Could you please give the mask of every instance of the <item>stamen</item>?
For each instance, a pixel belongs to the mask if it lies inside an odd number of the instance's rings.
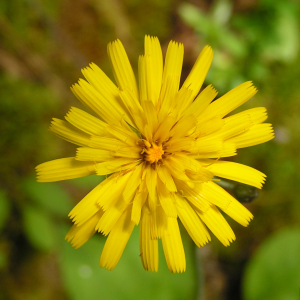
[[[161,145],[158,145],[154,143],[152,143],[151,147],[144,150],[144,152],[147,154],[143,157],[145,157],[145,160],[152,164],[152,163],[156,163],[160,160],[161,160],[164,153],[164,150],[163,150]]]

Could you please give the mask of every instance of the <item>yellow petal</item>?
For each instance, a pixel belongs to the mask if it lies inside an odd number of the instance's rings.
[[[95,228],[105,236],[109,234],[116,223],[128,205],[120,198],[119,198],[116,203],[106,210],[103,214],[103,215],[97,224]]]
[[[89,67],[82,69],[83,74],[93,87],[103,94],[108,98],[110,94],[111,98],[115,98],[115,101],[116,101],[121,99],[117,99],[118,93],[118,88],[101,69],[94,63],[90,63]],[[115,103],[113,104],[116,105]]]
[[[153,271],[157,272],[158,270],[158,240],[156,239],[151,239],[150,224],[150,212],[146,206],[144,206],[142,210],[142,214],[140,228],[140,235],[139,239],[140,243],[140,255],[144,269],[149,271]]]
[[[110,233],[107,239],[102,252],[99,263],[100,267],[104,267],[109,270],[114,269],[121,257],[127,243],[130,237],[134,227],[134,223],[132,222],[130,217],[131,213],[131,205],[121,216],[116,223]]]
[[[156,209],[157,201],[157,193],[156,189],[157,181],[157,172],[155,171],[150,167],[149,166],[146,170],[146,183],[149,195],[148,194],[148,199],[150,211],[154,211]]]
[[[237,154],[236,149],[236,147],[234,143],[228,142],[227,141],[222,143],[222,148],[219,150],[214,151],[210,152],[200,152],[201,150],[201,148],[195,149],[195,152],[197,153],[189,154],[189,156],[195,159],[215,158],[220,159],[218,158],[227,157],[233,156]],[[202,144],[205,145],[205,143]],[[217,147],[217,146],[218,145],[214,146]]]
[[[233,120],[233,119],[237,119],[242,120],[242,119],[247,117],[251,119],[252,125],[254,124],[258,124],[264,122],[267,118],[267,109],[264,107],[258,107],[250,109],[249,109],[233,115],[228,117],[224,119],[226,123]]]
[[[81,148],[77,148],[76,156],[76,160],[82,161],[97,162],[111,160],[113,159],[113,152],[105,150],[98,149],[86,147],[79,147]]]
[[[132,113],[132,111],[137,111],[140,113],[143,111],[141,106],[140,103],[131,90],[128,87],[123,90],[119,91],[120,96],[124,104],[128,110],[128,111]],[[147,100],[145,99],[143,98],[143,100]],[[132,117],[134,117],[133,115]]]
[[[233,219],[239,223],[243,226],[247,226],[252,218],[253,220],[253,215],[240,203],[233,197],[222,188],[218,185],[212,182],[208,182],[203,184],[202,195],[209,201],[213,204],[219,207],[227,214]]]
[[[168,218],[164,210],[161,205],[158,205],[156,211],[155,210],[156,216],[156,222],[157,234],[157,238],[162,238],[166,229],[167,229],[167,220]]]
[[[219,131],[212,134],[213,135],[221,138],[224,140],[226,140],[232,137],[236,136],[245,132],[253,125],[253,123],[250,116],[248,115],[241,115],[237,117],[235,116],[234,116],[227,118],[224,119],[224,125]]]
[[[188,199],[190,203],[201,211],[205,211],[209,210],[210,206],[209,202],[204,198],[203,197],[201,193],[202,187],[202,183],[194,183],[194,185],[193,186],[189,186],[186,181],[183,181],[175,179],[175,182],[178,190],[180,194],[179,195]]]
[[[72,92],[79,101],[87,107],[91,109],[93,111],[99,116],[101,117],[102,113],[100,108],[99,108],[97,103],[96,103],[95,99],[91,98],[86,96],[81,87],[79,84],[75,83],[70,88]]]
[[[265,180],[266,175],[260,172],[255,169],[248,166],[237,163],[226,161],[217,161],[206,167],[217,176],[228,179],[240,182],[246,184],[254,186],[261,189],[263,184]]]
[[[159,94],[160,94],[162,78],[163,62],[162,53],[159,41],[156,37],[145,36],[145,57],[144,55],[145,61],[146,82],[147,92],[147,100],[152,101],[155,106],[158,101]]]
[[[174,106],[175,97],[178,93],[178,87],[177,83],[179,82],[177,76],[175,76],[169,75],[165,83],[162,87],[158,108],[159,107],[158,119],[161,122],[167,117],[171,110]]]
[[[183,44],[172,41],[171,41],[168,46],[165,59],[165,64],[163,72],[162,86],[163,90],[165,85],[166,86],[167,81],[170,76],[174,77],[175,83],[175,91],[178,91],[181,76],[182,64],[183,60],[184,50]]]
[[[41,164],[36,167],[37,177],[37,182],[52,182],[57,181],[77,178],[95,174],[95,162],[88,162],[78,161],[73,157],[68,158],[63,158],[54,160],[47,162]]]
[[[182,66],[183,58],[184,51],[183,44],[172,41],[168,44],[167,54],[166,52],[164,71],[163,70],[162,86],[159,101],[159,120],[162,121],[167,115],[170,111],[171,106],[174,104],[174,98],[178,91],[180,82]]]
[[[164,211],[160,205],[157,205],[156,209],[152,211],[150,209],[150,233],[151,239],[157,239],[162,238],[163,234],[167,227],[167,217]]]
[[[143,110],[138,100],[134,95],[129,89],[129,88],[124,89],[126,90],[120,91],[120,96],[124,104],[127,108],[130,114],[130,116],[133,121],[133,123],[129,123],[141,133],[143,133],[143,128],[146,123],[143,113]]]
[[[152,138],[152,136],[157,129],[158,127],[158,123],[157,114],[154,106],[152,102],[148,101],[142,101],[142,105],[146,119],[147,123],[148,124],[151,136]]]
[[[243,133],[237,136],[231,138],[227,140],[227,142],[235,144],[236,148],[241,148],[248,147],[264,143],[274,138],[274,132],[271,124],[265,123],[261,124],[257,124],[253,125],[250,129]]]
[[[75,96],[85,105],[91,109],[97,114],[101,117],[101,119],[110,124],[115,124],[119,122],[124,116],[125,112],[123,111],[117,110],[115,106],[114,107],[111,100],[106,98],[106,95],[99,93],[97,89],[96,89],[90,84],[86,81],[82,79],[79,79],[78,84],[74,84],[71,89]]]
[[[252,84],[253,83],[249,81],[244,83],[233,89],[209,105],[202,114],[201,117],[203,120],[207,120],[215,116],[219,115],[223,117],[247,101],[251,98],[256,94],[257,90]]]
[[[214,136],[222,137],[224,139],[229,139],[232,137],[237,136],[242,134],[251,128],[254,124],[258,124],[263,122],[267,117],[266,108],[262,107],[258,107],[256,108],[250,109],[226,118],[223,120],[224,124],[220,131],[214,134]]]
[[[90,136],[84,132],[81,131],[71,125],[67,122],[59,119],[53,118],[51,125],[49,129],[51,131],[58,135],[60,137],[67,141],[75,144],[81,146],[87,146],[90,142]]]
[[[130,171],[124,175],[112,175],[105,181],[109,181],[108,182],[99,193],[98,195],[97,204],[105,211],[109,208],[116,203],[116,201],[120,198],[125,187],[126,186],[131,175]]]
[[[138,138],[136,134],[131,130],[126,130],[120,127],[121,126],[108,125],[106,129],[106,130],[112,137],[117,139],[125,143],[130,146],[136,146],[136,145]]]
[[[216,90],[212,85],[209,85],[200,93],[192,104],[187,109],[184,113],[184,115],[186,115],[193,114],[197,119],[201,114],[208,106],[213,100],[216,96],[218,92]],[[198,120],[201,121],[201,118]]]
[[[170,131],[176,122],[176,121],[175,117],[169,116],[167,116],[160,124],[157,130],[154,135],[153,140],[158,143],[162,143],[170,137]]]
[[[75,223],[68,232],[65,238],[68,242],[70,242],[75,249],[79,248],[91,238],[94,234],[96,232],[95,227],[97,223],[102,216],[104,211],[100,210],[95,214],[88,220],[84,223],[78,227]]]
[[[170,158],[164,160],[164,164],[167,168],[172,176],[175,178],[186,181],[189,181],[189,178],[186,176],[184,167],[181,163],[180,157],[178,157],[174,155],[175,156],[169,157]]]
[[[137,226],[140,221],[141,215],[141,211],[144,204],[147,198],[148,194],[148,193],[145,180],[143,180],[138,189],[134,198],[133,203],[132,210],[131,219]]]
[[[128,146],[127,144],[119,140],[112,138],[104,137],[92,136],[88,145],[90,147],[97,148],[105,150],[114,151],[116,151]]]
[[[207,182],[202,184],[201,194],[206,200],[222,209],[226,209],[229,205],[233,197],[226,197],[223,193],[224,190],[219,185],[214,183],[215,182]]]
[[[90,135],[104,135],[106,132],[105,128],[107,127],[107,124],[104,122],[87,113],[82,110],[72,106],[70,110],[65,117],[66,120],[74,126]]]
[[[170,192],[175,192],[177,191],[176,186],[172,177],[170,173],[166,167],[162,165],[158,165],[156,171],[157,169],[157,173],[160,179],[166,187]]]
[[[130,117],[126,108],[122,102],[119,95],[119,90],[117,87],[99,67],[95,63],[91,63],[89,67],[82,69],[83,74],[88,81],[97,91],[100,95],[101,102],[103,102],[110,107],[114,111],[121,117],[125,118],[127,122],[130,121]]]
[[[158,177],[157,184],[157,191],[160,205],[161,205],[165,213],[168,217],[171,217],[176,218],[177,216],[177,211],[174,202],[173,197],[173,193],[170,193],[166,187]]]
[[[172,139],[169,141],[165,143],[165,147],[166,147],[169,153],[180,152],[180,151],[185,152],[189,152],[194,143],[194,139],[190,137],[183,137],[185,138],[176,139],[173,141]]]
[[[203,246],[208,243],[211,239],[209,233],[207,229],[202,222],[199,217],[194,210],[190,205],[187,200],[181,197],[177,196],[176,197],[176,208],[177,206],[178,215],[182,223],[188,232],[190,236],[198,247]]]
[[[136,147],[126,147],[119,149],[118,150],[113,152],[114,157],[117,158],[128,158],[137,159],[141,159],[141,150],[140,148],[135,146]]]
[[[130,174],[131,175],[125,188],[122,194],[122,198],[124,202],[128,204],[129,203],[132,201],[136,193],[136,191],[139,186],[141,181],[141,177],[142,165],[140,165],[136,167]]]
[[[196,118],[192,115],[188,115],[188,116],[181,118],[178,122],[174,127],[172,131],[172,139],[177,139],[182,138],[188,135],[188,132],[193,129],[195,129],[196,123]]]
[[[148,96],[147,93],[147,89],[146,72],[145,59],[144,55],[140,55],[139,57],[138,64],[139,86],[139,92],[140,102],[145,101],[146,101]]]
[[[214,175],[209,171],[208,171],[206,167],[198,161],[194,159],[193,160],[190,156],[183,154],[176,154],[176,156],[183,167],[186,174],[189,178],[193,178],[192,180],[199,182],[206,182],[212,179]]]
[[[79,226],[83,224],[99,211],[100,211],[100,207],[97,204],[97,200],[101,197],[101,193],[106,190],[107,186],[111,185],[111,179],[107,179],[97,186],[78,203],[71,211],[68,216],[69,216],[76,225]]]
[[[149,125],[150,124],[145,124],[143,131],[144,133],[143,135],[149,143],[152,143],[153,132]]]
[[[186,267],[186,262],[184,250],[179,229],[177,219],[167,217],[167,228],[164,233],[162,237],[162,243],[165,256],[168,268],[173,273],[181,273],[185,271]]]
[[[212,232],[220,241],[224,246],[229,246],[231,241],[232,243],[235,239],[235,236],[231,228],[225,219],[216,207],[214,205],[210,207],[210,209],[205,212],[196,211],[201,219]]]
[[[157,220],[156,211],[157,213],[157,207],[154,209],[156,210],[150,211],[150,233],[151,239],[158,239],[158,235]]]
[[[120,159],[115,159],[113,160],[100,163],[96,164],[95,168],[98,175],[105,175],[114,173],[119,171],[133,168],[138,162],[139,161],[129,158],[118,158]]]
[[[183,85],[183,87],[190,88],[193,92],[193,96],[195,97],[199,92],[208,72],[213,58],[213,51],[210,46],[205,46],[198,57],[190,73],[186,79]]]
[[[224,121],[221,117],[217,116],[203,123],[201,123],[201,119],[199,120],[195,131],[194,134],[194,135],[196,138],[200,138],[206,136],[207,136],[210,134],[215,133],[223,127],[225,122]]]
[[[178,91],[180,92],[176,93],[172,104],[171,103],[170,110],[172,111],[172,115],[176,116],[178,118],[177,119],[183,114],[185,110],[192,102],[194,98],[193,92],[194,91],[187,87],[183,87]]]
[[[197,139],[195,144],[193,144],[193,148],[190,149],[191,152],[202,153],[211,152],[215,152],[219,151],[223,149],[223,141],[221,137],[215,136],[212,132],[212,134],[207,136],[201,137]]]
[[[108,54],[111,62],[114,75],[116,81],[118,85],[120,90],[124,90],[127,88],[129,88],[138,100],[138,91],[135,77],[130,63],[125,50],[120,40],[117,40],[108,44]]]

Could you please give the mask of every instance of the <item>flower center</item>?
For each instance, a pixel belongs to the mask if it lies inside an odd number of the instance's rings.
[[[157,145],[154,143],[152,143],[152,145],[144,150],[144,153],[146,153],[144,157],[145,157],[145,160],[152,164],[152,163],[156,163],[160,160],[162,159],[162,155],[164,154],[164,150],[162,149],[162,145]]]

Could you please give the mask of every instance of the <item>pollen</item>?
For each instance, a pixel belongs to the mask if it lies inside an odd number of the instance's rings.
[[[162,159],[162,155],[164,154],[164,149],[163,151],[162,145],[157,145],[154,143],[152,143],[151,147],[148,148],[143,151],[146,153],[144,157],[146,161],[150,163],[150,164],[155,163]]]

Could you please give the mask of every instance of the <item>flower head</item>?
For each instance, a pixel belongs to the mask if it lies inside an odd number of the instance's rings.
[[[161,239],[168,267],[171,272],[184,272],[186,267],[185,255],[178,224],[179,219],[195,243],[199,248],[211,240],[208,228],[226,247],[236,238],[220,210],[245,227],[253,217],[249,211],[215,182],[215,176],[236,181],[261,188],[266,176],[251,167],[220,159],[236,155],[236,149],[263,143],[273,138],[272,126],[263,122],[268,118],[264,107],[249,109],[231,116],[227,115],[255,95],[257,91],[251,82],[243,83],[215,101],[217,91],[210,85],[200,91],[212,61],[213,51],[208,45],[203,49],[190,73],[179,89],[183,57],[183,44],[171,41],[168,47],[164,64],[161,48],[157,38],[145,36],[145,54],[139,57],[138,85],[124,48],[119,40],[108,45],[108,52],[117,86],[94,63],[81,71],[87,80],[80,79],[71,89],[75,96],[100,118],[95,117],[73,106],[65,117],[66,121],[53,119],[50,130],[62,138],[79,146],[75,157],[63,158],[41,164],[37,167],[38,181],[46,182],[70,179],[94,174],[110,175],[77,204],[69,214],[74,224],[65,238],[77,249],[97,231],[108,237],[100,259],[100,265],[110,270],[116,267],[134,227],[139,224],[140,238],[140,255],[144,269],[152,271],[158,271],[158,239]]]

